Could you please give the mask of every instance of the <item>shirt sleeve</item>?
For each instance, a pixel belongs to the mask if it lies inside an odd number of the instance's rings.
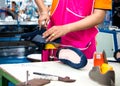
[[[94,7],[94,8],[99,9],[104,9],[108,10],[112,9],[112,0],[95,0]]]

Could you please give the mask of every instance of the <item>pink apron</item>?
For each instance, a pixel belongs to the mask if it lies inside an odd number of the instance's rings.
[[[55,10],[54,11],[51,15],[50,22],[48,26],[48,28],[49,28],[55,25],[57,26],[58,25],[62,25],[74,22],[79,21],[83,19],[87,16],[91,15],[92,11],[93,13],[94,4],[94,0],[59,0],[59,1]],[[85,30],[82,30],[74,32],[69,33],[65,35],[62,37],[61,38],[61,44],[68,45],[72,45],[74,47],[78,48],[85,54],[88,59],[89,59],[93,57],[93,53],[97,50],[96,49],[95,37],[98,32],[97,28],[95,27],[91,28]],[[48,54],[45,52],[48,52],[46,49],[43,53],[43,58],[42,56],[43,61],[47,61],[48,59]]]

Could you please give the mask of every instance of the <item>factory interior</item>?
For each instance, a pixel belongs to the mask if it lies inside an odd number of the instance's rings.
[[[99,31],[99,32],[96,37],[96,45],[97,49],[95,55],[94,53],[94,58],[98,56],[99,57],[106,57],[103,59],[107,59],[107,64],[110,64],[110,71],[108,71],[105,76],[105,74],[101,74],[102,78],[106,78],[102,80],[99,78],[94,77],[95,74],[96,74],[97,77],[97,72],[93,73],[94,69],[92,71],[91,63],[91,59],[90,62],[88,61],[91,65],[86,66],[82,69],[78,69],[78,70],[65,65],[62,65],[61,62],[55,61],[54,56],[52,56],[54,51],[54,44],[48,44],[48,48],[45,49],[51,50],[50,53],[50,61],[44,62],[42,62],[42,50],[43,52],[46,45],[42,43],[34,42],[34,33],[38,33],[38,34],[42,35],[40,31],[41,30],[41,26],[39,26],[38,20],[40,16],[40,14],[37,5],[34,0],[0,0],[0,86],[33,86],[31,85],[17,85],[20,83],[27,82],[32,81],[30,82],[37,83],[41,81],[34,80],[40,77],[34,74],[30,73],[32,72],[39,72],[47,74],[43,77],[45,80],[40,82],[44,82],[49,83],[45,85],[32,85],[35,86],[80,86],[80,82],[82,86],[104,86],[103,83],[112,83],[112,85],[105,85],[108,86],[119,86],[120,84],[119,79],[120,81],[120,27],[120,0],[113,0],[112,3],[112,10],[108,10],[105,17],[103,22],[97,26]],[[50,8],[53,0],[43,0],[45,5],[49,10]],[[68,78],[68,82],[63,81],[58,79],[62,77],[63,78],[67,80]],[[64,47],[67,45],[60,45],[59,43],[59,39],[55,41],[57,41],[59,45]],[[50,76],[54,78],[46,79],[45,78],[48,76]],[[112,77],[113,82],[109,82],[109,79]],[[17,5],[14,7],[14,12],[12,8],[13,4]],[[66,51],[66,52],[65,56],[69,52],[73,52],[71,51]],[[119,59],[119,60],[115,58],[117,54]],[[105,71],[107,71],[107,68],[105,66]],[[44,41],[41,37],[42,42]],[[34,77],[38,77],[37,78],[33,79]],[[112,76],[107,76],[107,75],[111,75]],[[96,79],[97,80],[93,80],[91,79]],[[53,49],[51,49],[52,45]],[[60,53],[59,51],[57,54]],[[88,67],[89,71],[87,69]],[[63,56],[65,55],[60,55]],[[55,79],[58,78],[57,80]],[[76,81],[73,80],[75,79]]]

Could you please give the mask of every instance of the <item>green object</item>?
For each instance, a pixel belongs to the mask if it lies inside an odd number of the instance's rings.
[[[16,85],[21,82],[15,78],[4,71],[5,70],[0,69],[0,86],[8,86],[8,82],[11,82]]]

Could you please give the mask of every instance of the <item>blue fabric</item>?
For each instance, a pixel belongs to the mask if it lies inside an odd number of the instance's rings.
[[[78,49],[73,47],[66,47],[59,49],[57,52],[57,56],[59,60],[65,64],[69,65],[71,67],[76,69],[83,68],[87,63],[87,59],[85,55]],[[63,49],[69,49],[74,51],[75,53],[79,55],[81,60],[80,60],[79,64],[78,62],[77,64],[65,59],[60,59],[59,55],[60,53],[59,54],[60,50],[62,50]],[[70,55],[69,54],[69,56],[70,56]]]
[[[22,34],[21,36],[21,40],[22,39],[33,42],[34,43],[39,47],[42,47],[39,45],[44,44],[48,43],[47,42],[46,43],[45,38],[42,38],[42,34],[47,30],[45,28],[41,28],[41,29],[40,31],[38,27],[35,31]],[[60,43],[60,38],[57,39],[52,42],[59,43]]]
[[[37,35],[42,35],[43,32],[45,32],[45,29],[38,30],[40,29],[38,28],[32,32],[28,32],[28,33],[21,34],[21,39],[27,40],[28,41],[32,41],[33,38]],[[44,40],[44,39],[43,38],[43,40]]]

